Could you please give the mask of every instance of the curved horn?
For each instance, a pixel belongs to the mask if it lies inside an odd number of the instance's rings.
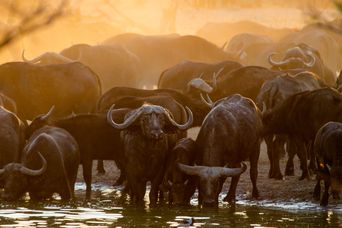
[[[46,120],[51,116],[55,109],[55,106],[53,105],[48,112],[41,117],[42,120]]]
[[[244,163],[242,163],[242,167],[238,168],[230,168],[224,167],[220,168],[218,167],[214,167],[218,169],[218,172],[220,176],[227,176],[225,177],[232,176],[236,176],[241,174],[246,171],[247,167],[248,166]]]
[[[213,88],[206,82],[202,79],[200,78],[195,78],[193,79],[187,83],[187,92],[189,93],[191,89],[191,88],[195,88],[200,90],[206,93],[211,93],[213,90]]]
[[[273,60],[273,56],[277,54],[279,54],[274,52],[268,55],[268,60],[271,65],[276,66],[280,66],[288,63],[289,62],[288,60],[282,61],[277,61]]]
[[[33,64],[39,61],[40,61],[40,60],[42,56],[42,55],[39,56],[31,60],[26,59],[24,55],[25,51],[25,49],[23,49],[22,54],[22,58],[24,62],[32,63]]]
[[[36,176],[40,175],[46,171],[47,166],[47,162],[45,158],[44,158],[40,152],[37,152],[42,161],[42,167],[38,170],[36,170],[30,169],[24,166],[21,167],[20,170],[21,173],[31,176]]]
[[[202,166],[192,166],[186,165],[179,163],[177,163],[178,165],[179,170],[184,173],[188,175],[191,175],[200,176],[203,171],[205,171],[206,167]]]
[[[213,102],[207,93],[206,92],[206,96],[205,98],[201,92],[200,95],[201,99],[203,102],[204,103],[210,108],[214,107],[213,106]]]
[[[107,122],[113,127],[120,130],[124,129],[128,127],[141,115],[142,111],[142,109],[140,108],[134,111],[134,113],[122,123],[117,123],[112,119],[112,115],[115,111],[114,108],[115,104],[113,104],[110,108],[107,113]]]
[[[181,130],[185,130],[189,128],[192,125],[193,121],[193,115],[191,110],[186,106],[185,107],[185,108],[188,114],[188,119],[186,123],[184,124],[179,124],[174,120],[169,112],[165,109],[164,108],[165,112],[165,113],[167,117],[171,123],[171,124],[175,126]]]
[[[215,90],[217,87],[217,79],[221,72],[223,71],[224,67],[220,68],[218,72],[214,72],[213,75],[212,84],[214,85],[212,86]]]
[[[313,67],[316,62],[316,58],[314,54],[310,51],[307,53],[307,56],[310,56],[311,60],[312,61],[307,62],[309,63],[304,62],[305,66],[309,67],[309,68]]]

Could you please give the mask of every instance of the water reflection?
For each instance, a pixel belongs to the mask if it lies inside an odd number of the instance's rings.
[[[79,200],[75,202],[62,205],[58,199],[42,203],[33,203],[25,199],[14,204],[0,203],[0,227],[49,227],[53,226],[64,227],[128,227],[132,226],[145,227],[157,226],[176,227],[199,227],[246,226],[251,227],[310,226],[342,226],[341,216],[342,212],[341,207],[338,205],[331,208],[324,209],[315,204],[308,202],[288,202],[248,201],[239,198],[234,212],[227,203],[221,201],[219,209],[204,210],[197,207],[197,200],[193,198],[191,207],[180,207],[174,208],[167,205],[161,205],[151,208],[146,204],[143,208],[130,205],[127,197],[121,195],[121,189],[105,185],[93,185],[93,200],[86,202],[79,199],[84,199],[85,189],[85,184],[76,183],[76,195]],[[274,208],[279,208],[283,210],[274,210]]]

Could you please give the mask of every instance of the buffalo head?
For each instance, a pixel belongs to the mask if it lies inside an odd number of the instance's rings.
[[[274,55],[276,55],[276,53],[272,53],[268,56],[268,60],[271,65],[282,70],[294,69],[301,68],[311,68],[315,66],[317,56],[310,50],[307,50],[300,46],[297,46],[287,49],[282,60],[281,61],[277,61],[273,59]]]
[[[18,163],[10,163],[6,165],[3,169],[0,169],[0,178],[4,183],[4,191],[1,197],[5,200],[12,201],[17,199],[21,197],[27,190],[29,182],[28,181],[29,177],[38,176],[42,174],[46,171],[47,166],[47,162],[39,151],[38,154],[42,161],[42,166],[39,170],[34,170],[26,167],[22,164]]]
[[[107,119],[110,124],[115,128],[121,130],[133,127],[138,127],[141,131],[145,137],[154,140],[159,140],[164,138],[165,132],[169,130],[173,131],[177,129],[181,130],[185,130],[189,128],[192,124],[193,120],[193,116],[191,111],[187,106],[185,108],[188,114],[188,121],[184,124],[180,124],[176,122],[173,118],[171,113],[166,109],[160,106],[156,105],[145,104],[141,106],[141,107],[130,112],[125,116],[125,121],[122,123],[116,123],[112,118],[112,113],[118,110],[113,110],[114,104],[107,113]]]
[[[179,169],[188,175],[193,175],[199,177],[199,191],[201,199],[200,200],[203,206],[205,207],[218,206],[218,196],[221,191],[223,182],[226,177],[230,177],[237,176],[241,174],[246,170],[247,166],[243,163],[241,168],[214,167],[204,166],[190,166],[178,163]]]
[[[40,115],[33,119],[29,126],[25,129],[25,135],[27,139],[33,134],[33,132],[42,127],[49,124],[49,119],[50,117],[53,113],[55,109],[55,106],[52,106],[49,111],[45,114]]]

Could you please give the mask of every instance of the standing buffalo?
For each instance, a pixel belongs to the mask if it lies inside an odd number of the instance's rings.
[[[214,103],[211,110],[204,121],[196,140],[197,152],[196,166],[191,166],[179,164],[179,168],[185,173],[189,175],[194,175],[199,177],[199,203],[203,206],[218,206],[218,196],[221,191],[224,182],[226,178],[232,176],[232,180],[228,194],[225,199],[229,202],[235,202],[236,189],[240,174],[246,170],[245,163],[240,169],[240,163],[245,160],[249,159],[250,163],[250,175],[253,186],[252,197],[258,197],[259,193],[256,184],[258,171],[257,166],[260,151],[260,147],[262,127],[261,113],[252,100],[248,99],[237,94],[222,99]],[[239,167],[239,168],[227,168],[226,165],[229,167]]]
[[[140,74],[138,70],[140,66],[140,61],[137,56],[132,53],[123,47],[119,45],[99,45],[93,46],[85,44],[77,44],[65,49],[60,52],[61,55],[72,60],[75,60],[80,62],[87,66],[91,69],[100,77],[101,83],[103,86],[103,91],[106,91],[111,88],[115,86],[127,86],[134,87],[138,86]]]
[[[215,101],[220,99],[237,93],[243,96],[250,98],[255,101],[261,87],[264,82],[274,78],[282,72],[277,71],[273,71],[263,67],[253,66],[248,66],[246,67],[242,67],[224,75],[220,74],[218,78],[213,77],[212,83],[213,91],[209,94],[211,98]],[[197,90],[201,93],[207,93],[206,91],[199,89]]]
[[[267,110],[273,109],[276,106],[281,104],[285,99],[294,94],[299,93],[305,91],[310,91],[324,87],[325,85],[321,79],[316,75],[310,72],[302,72],[290,77],[288,74],[278,76],[275,78],[267,81],[263,84],[257,97],[256,102],[259,108],[264,112]],[[271,134],[264,136],[267,147],[267,151],[270,162],[270,166],[269,177],[271,178],[282,179],[283,177],[280,170],[279,163],[279,157],[283,149],[284,151],[284,144],[286,141],[286,136],[282,135],[275,135]],[[289,161],[285,174],[289,175],[292,173],[289,169],[293,171],[293,167],[289,164],[293,164],[292,159],[294,155],[293,150],[290,155],[291,159]],[[292,141],[290,148],[292,148],[294,141]],[[296,143],[298,140],[294,139]]]
[[[115,45],[119,44],[122,45],[137,56],[141,61],[142,68],[140,72],[140,78],[146,86],[156,85],[159,77],[164,70],[177,64],[185,60],[197,61],[211,63],[227,60],[232,60],[231,56],[215,45],[202,38],[191,35],[186,35],[182,36],[178,35],[162,35],[152,36],[136,34],[122,34],[104,41],[104,44],[109,45]]]
[[[96,74],[87,67],[80,63],[73,63],[42,66],[37,66],[32,64],[20,62],[10,62],[0,66],[0,92],[13,99],[16,103],[19,118],[25,120],[31,120],[38,115],[47,111],[51,106],[55,105],[56,109],[55,116],[65,116],[73,112],[78,113],[85,113],[95,111],[96,103],[101,94],[101,87],[100,82]]]
[[[51,109],[48,113],[37,117],[33,120],[26,130],[26,137],[30,137],[38,129],[46,125],[56,126],[66,130],[72,135],[77,142],[80,149],[81,163],[83,167],[83,175],[86,185],[86,198],[89,199],[91,195],[92,167],[92,162],[94,159],[115,160],[116,164],[121,171],[121,175],[124,176],[125,172],[123,162],[123,148],[120,137],[120,132],[112,127],[107,122],[105,114],[81,114],[61,119],[50,120],[53,109]],[[113,118],[117,121],[121,121],[128,110],[123,109],[117,112]]]
[[[123,130],[122,137],[126,161],[126,169],[128,184],[132,201],[136,203],[142,203],[145,194],[147,181],[151,181],[150,202],[152,205],[157,203],[159,188],[164,175],[165,165],[169,150],[168,141],[168,134],[178,130],[186,130],[191,126],[193,119],[190,109],[186,108],[189,116],[185,124],[179,124],[174,120],[169,110],[157,105],[146,104],[126,114],[124,123],[116,123],[112,118],[112,114],[118,110],[109,109],[107,119],[115,129]]]
[[[314,143],[314,152],[316,156],[317,165],[318,169],[317,178],[317,183],[314,190],[314,197],[319,201],[321,194],[321,188],[320,183],[323,178],[325,186],[324,188],[325,190],[322,197],[321,202],[322,206],[328,206],[329,191],[330,186],[334,198],[338,197],[342,190],[342,124],[335,122],[329,122],[322,126],[319,130],[316,135]]]
[[[36,200],[51,198],[54,193],[59,193],[63,200],[67,200],[74,197],[74,184],[76,180],[80,157],[77,143],[70,134],[64,130],[59,128],[47,126],[35,132],[29,139],[27,144],[23,150],[21,163],[10,163],[0,170],[0,177],[4,182],[4,192],[2,197],[6,200],[15,200],[23,196],[24,192],[29,192],[31,199]]]
[[[264,134],[284,134],[304,142],[304,145],[308,145],[313,141],[318,130],[326,123],[330,121],[334,121],[341,122],[342,118],[341,114],[342,110],[342,95],[332,88],[324,88],[311,91],[306,91],[290,96],[282,103],[267,111],[263,114]],[[308,178],[309,176],[307,165],[307,156],[304,148],[301,148],[304,152],[298,152],[298,156],[302,155],[301,162],[301,169],[304,170],[300,179]],[[314,169],[313,157],[310,161],[310,167]]]
[[[188,102],[192,108],[197,106],[192,100],[194,99],[189,99],[184,95],[176,91],[170,90],[143,90],[130,88],[114,87],[103,96],[104,99],[100,99],[99,103],[103,104],[99,107],[97,107],[103,110],[103,111],[107,109],[101,107],[106,107],[107,105],[111,105],[115,103],[115,108],[124,108],[135,109],[140,107],[146,103],[162,106],[172,113],[173,118],[178,122],[185,122],[187,118],[184,108]],[[186,136],[186,131],[176,131],[175,134],[169,134],[169,139],[168,143],[171,150],[175,144],[176,144],[177,140]],[[203,105],[200,101],[195,102],[200,105],[203,110],[195,110],[196,124],[200,125],[202,121],[209,109]],[[103,164],[100,160],[97,167],[99,173],[103,173],[105,172]],[[121,91],[120,96],[116,93]],[[129,94],[135,96],[124,96]],[[146,95],[151,94],[151,97]],[[106,96],[108,95],[114,95],[112,96]]]
[[[196,84],[192,79],[200,77],[200,79],[206,81],[211,80],[214,73],[220,72],[220,74],[227,74],[233,70],[240,68],[242,65],[236,62],[232,61],[225,61],[211,64],[207,63],[200,62],[184,61],[163,71],[159,78],[158,85],[158,89],[172,89],[177,90],[183,93],[189,93],[191,88],[188,82],[192,81],[192,87],[203,86],[204,84],[199,82]],[[201,88],[210,94],[212,88],[210,87]]]

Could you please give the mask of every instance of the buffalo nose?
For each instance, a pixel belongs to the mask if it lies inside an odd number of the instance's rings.
[[[163,136],[163,131],[161,130],[155,130],[151,132],[151,137],[155,140],[160,140]]]

